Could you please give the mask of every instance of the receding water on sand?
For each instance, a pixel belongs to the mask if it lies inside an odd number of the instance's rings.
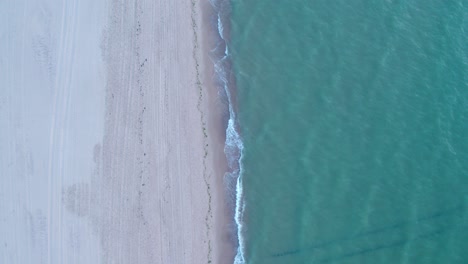
[[[237,111],[236,88],[233,76],[232,67],[232,59],[229,50],[230,23],[229,19],[230,11],[230,3],[226,0],[214,0],[210,1],[216,13],[216,19],[215,23],[218,31],[218,36],[216,46],[211,55],[213,61],[217,84],[221,98],[225,103],[227,109],[225,127],[226,125],[226,138],[224,150],[227,160],[228,170],[224,176],[224,181],[228,195],[228,202],[232,210],[232,215],[235,224],[234,237],[234,244],[237,248],[237,252],[235,258],[234,263],[244,263],[243,250],[244,246],[243,235],[243,215],[244,207],[243,203],[242,164],[243,143],[239,131],[239,126],[237,116]]]

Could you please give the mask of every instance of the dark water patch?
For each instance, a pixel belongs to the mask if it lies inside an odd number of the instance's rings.
[[[447,209],[441,210],[431,214],[424,216],[420,217],[413,221],[409,220],[396,222],[396,223],[382,227],[376,228],[365,232],[361,232],[354,235],[347,236],[337,239],[327,241],[310,246],[286,251],[272,254],[271,257],[283,257],[298,254],[304,253],[308,254],[312,254],[314,250],[321,249],[341,243],[358,239],[359,238],[378,234],[388,232],[401,232],[401,229],[408,226],[412,224],[418,225],[423,224],[427,224],[434,225],[438,223],[431,223],[431,221],[440,221],[437,219],[445,217],[457,216],[461,216],[465,213],[465,209],[464,205],[460,205]],[[382,245],[378,247],[367,249],[373,251],[377,250],[381,248],[393,247],[397,244],[403,241],[405,243],[411,240],[408,239],[404,239],[399,242],[394,242],[390,243],[391,246]],[[450,227],[453,228],[454,224]],[[431,235],[434,232],[430,232]]]
[[[417,240],[424,239],[430,239],[436,236],[451,230],[455,227],[450,228],[441,229],[431,232],[418,235],[412,238],[399,240],[397,241],[386,244],[382,244],[374,247],[367,248],[360,250],[347,253],[334,257],[312,262],[315,263],[322,263],[337,262],[349,258],[367,254],[373,253],[377,251],[382,250],[403,246],[410,242]]]

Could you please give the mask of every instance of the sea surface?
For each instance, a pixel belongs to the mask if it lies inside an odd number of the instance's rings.
[[[468,2],[464,0],[336,0],[231,0],[229,10],[229,33],[226,24],[217,23],[228,44],[224,59],[218,63],[218,69],[232,67],[230,75],[223,76],[230,105],[226,148],[232,170],[225,177],[237,180],[235,218],[238,227],[239,249],[235,262],[253,264],[338,263],[342,264],[411,263],[452,264],[468,262]]]

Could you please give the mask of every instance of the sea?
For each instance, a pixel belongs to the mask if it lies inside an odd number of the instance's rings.
[[[225,151],[229,162],[229,171],[224,177],[233,195],[233,216],[236,228],[237,253],[234,264],[287,264],[332,263],[349,264],[404,263],[457,264],[468,263],[468,1],[462,0],[232,0],[212,2],[218,9],[217,26],[223,42],[218,47],[223,56],[215,63],[227,107]]]

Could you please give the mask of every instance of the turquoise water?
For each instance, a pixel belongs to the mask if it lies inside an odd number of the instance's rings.
[[[238,203],[236,219],[240,225],[241,247],[237,261],[252,264],[269,263],[468,263],[468,135],[468,1],[408,0],[367,1],[293,0],[231,0],[230,54],[235,76],[238,130],[243,142],[241,182],[242,196]]]

